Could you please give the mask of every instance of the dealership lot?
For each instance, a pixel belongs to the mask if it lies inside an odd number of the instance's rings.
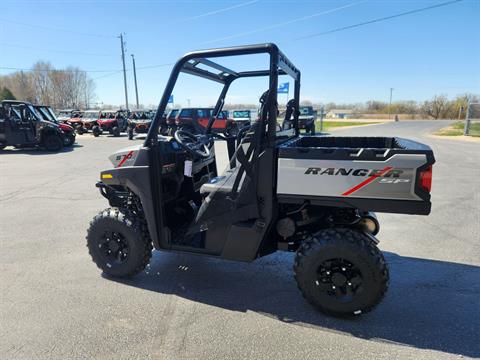
[[[277,253],[250,264],[229,262],[184,255],[155,252],[148,270],[129,281],[115,281],[102,276],[89,257],[85,240],[88,223],[97,212],[108,206],[95,187],[100,170],[110,167],[107,157],[117,149],[137,143],[126,138],[78,136],[76,147],[57,154],[33,150],[6,150],[0,156],[0,292],[0,353],[8,359],[57,358],[144,359],[148,358],[167,359],[307,359],[438,358],[480,357],[480,242],[479,143],[435,138],[428,135],[449,123],[444,121],[407,121],[337,130],[336,134],[367,136],[392,135],[411,138],[428,144],[433,148],[438,163],[434,165],[432,213],[429,217],[386,214],[378,214],[382,229],[378,237],[391,269],[390,291],[382,304],[371,313],[355,319],[346,320],[331,318],[316,311],[301,298],[292,275],[293,254]],[[226,163],[224,146],[218,143],[217,152],[221,157],[221,169]]]

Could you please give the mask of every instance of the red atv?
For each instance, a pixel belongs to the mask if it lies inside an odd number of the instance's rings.
[[[37,112],[43,120],[51,122],[57,124],[64,133],[65,134],[63,146],[67,147],[72,146],[75,142],[76,134],[74,128],[66,123],[60,122],[55,115],[51,107],[43,105],[34,105],[34,107]]]
[[[208,125],[209,120],[212,115],[213,108],[182,108],[175,119],[175,123],[176,127],[194,134],[203,134]],[[217,133],[222,133],[228,135],[235,135],[238,131],[238,127],[234,120],[228,118],[228,111],[222,111],[214,121],[211,130]]]
[[[56,120],[60,123],[65,123],[71,126],[75,129],[82,126],[82,111],[75,109],[67,109],[65,110],[61,110],[59,111],[57,116],[55,116]]]
[[[105,131],[107,131],[112,135],[116,137],[120,136],[120,133],[127,130],[128,120],[128,110],[123,110],[119,109],[117,110],[103,110],[101,111],[99,119],[97,120],[97,124],[92,127],[92,132],[95,137],[97,137]]]

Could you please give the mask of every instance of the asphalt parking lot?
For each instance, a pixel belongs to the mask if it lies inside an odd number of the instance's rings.
[[[276,253],[250,264],[229,262],[193,256],[155,252],[150,265],[144,273],[128,281],[113,281],[102,276],[88,255],[85,236],[90,218],[109,205],[95,187],[99,171],[110,166],[107,156],[119,148],[133,144],[125,138],[78,136],[76,147],[56,155],[34,150],[5,150],[0,156],[0,357],[6,359],[298,359],[439,359],[480,356],[480,210],[479,167],[480,143],[436,138],[427,135],[449,122],[423,121],[407,121],[334,131],[340,135],[392,135],[416,139],[431,145],[438,162],[434,165],[432,213],[429,217],[381,214],[380,248],[385,252],[391,273],[390,289],[383,303],[370,313],[354,319],[335,319],[321,314],[305,302],[298,291],[292,275],[293,253]]]

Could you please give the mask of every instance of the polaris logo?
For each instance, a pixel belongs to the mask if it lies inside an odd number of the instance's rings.
[[[388,172],[383,173],[385,169],[360,169],[332,168],[322,168],[310,167],[305,171],[304,175],[317,175],[348,176],[373,177],[377,177],[381,176],[387,178],[391,177],[394,178],[399,178],[403,171],[404,170],[393,169],[386,171]]]

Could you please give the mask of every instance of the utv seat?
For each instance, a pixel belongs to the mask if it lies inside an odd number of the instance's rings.
[[[201,195],[205,194],[207,195],[218,191],[228,193],[232,192],[240,167],[241,166],[237,166],[232,169],[228,169],[220,176],[211,179],[206,183],[201,186],[200,191]],[[241,182],[240,185],[241,188]]]

